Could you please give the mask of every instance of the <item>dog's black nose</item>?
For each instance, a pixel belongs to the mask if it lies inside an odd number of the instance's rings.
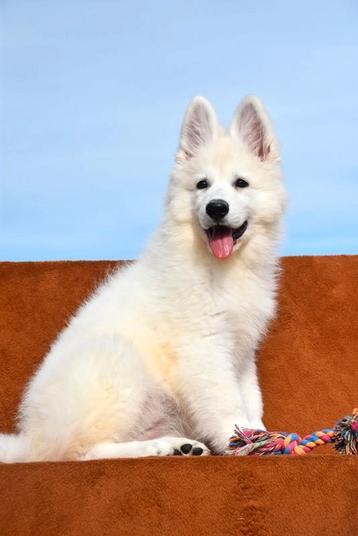
[[[206,209],[206,213],[214,220],[219,220],[226,216],[228,214],[229,210],[229,205],[225,200],[219,199],[214,199],[207,204]]]

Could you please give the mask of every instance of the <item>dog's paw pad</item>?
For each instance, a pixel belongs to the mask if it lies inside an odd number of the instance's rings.
[[[201,443],[195,441],[191,443],[183,443],[180,447],[180,451],[181,455],[188,456],[202,456],[209,455],[210,453],[206,446]]]
[[[193,445],[189,443],[184,443],[180,448],[180,450],[183,454],[188,455],[191,451],[193,447]]]

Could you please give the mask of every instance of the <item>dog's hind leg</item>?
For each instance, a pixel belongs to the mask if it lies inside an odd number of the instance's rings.
[[[75,459],[99,443],[110,441],[128,441],[132,436],[132,432],[141,418],[143,405],[154,382],[148,373],[143,359],[130,342],[120,336],[103,336],[92,338],[88,336],[56,347],[35,376],[29,386],[25,395],[20,413],[21,417],[19,429],[31,444],[31,451],[26,461],[50,461]]]
[[[208,448],[203,444],[197,441],[181,437],[161,437],[156,439],[141,441],[135,441],[119,443],[111,442],[101,442],[91,448],[77,459],[82,460],[106,459],[113,458],[126,458],[137,457],[160,456],[180,455],[189,456],[201,456],[210,454]]]

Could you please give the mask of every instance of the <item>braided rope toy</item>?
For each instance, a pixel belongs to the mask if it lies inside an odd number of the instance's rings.
[[[275,432],[270,432],[263,430],[257,430],[235,427],[235,434],[230,438],[230,442],[226,454],[239,456],[248,455],[280,455],[284,454],[293,455],[302,455],[310,452],[318,446],[329,443],[333,443],[335,449],[342,454],[353,455],[358,455],[358,408],[354,408],[352,416],[347,416],[337,421],[334,427],[323,429],[302,437],[295,433]]]

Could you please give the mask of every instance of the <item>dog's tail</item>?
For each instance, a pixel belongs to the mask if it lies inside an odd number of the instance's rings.
[[[6,463],[10,463],[23,462],[28,461],[30,457],[30,453],[31,449],[29,440],[25,436],[21,434],[0,434],[0,462]]]

